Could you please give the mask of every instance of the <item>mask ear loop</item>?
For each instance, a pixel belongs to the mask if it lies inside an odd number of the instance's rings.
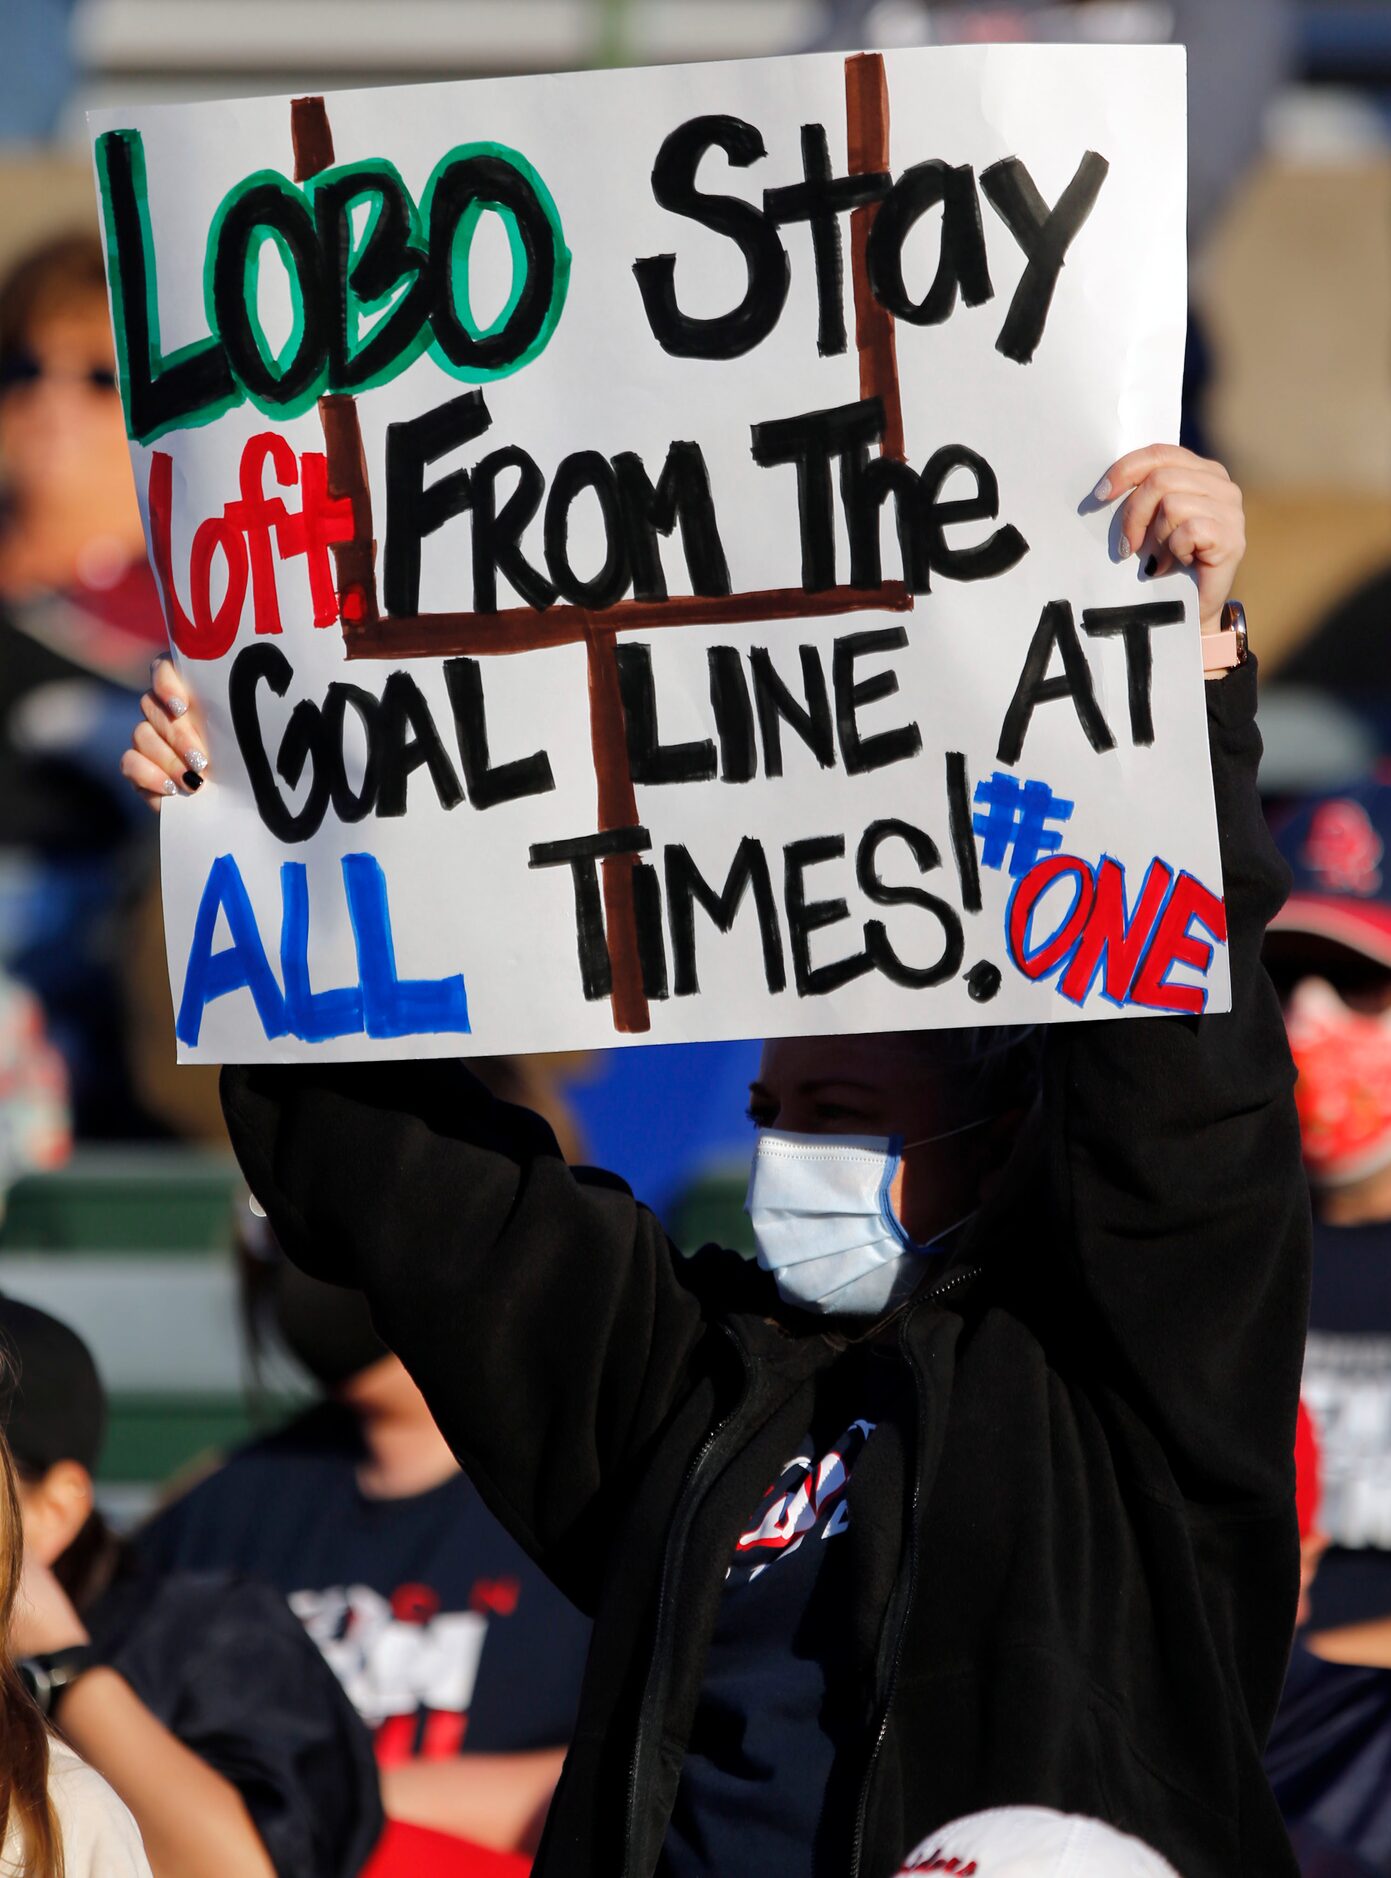
[[[997,1117],[984,1116],[946,1131],[905,1144],[900,1136],[891,1137],[887,1164],[879,1188],[879,1207],[884,1222],[907,1251],[919,1256],[926,1256],[949,1235],[976,1215],[978,1207],[972,1208],[951,1225],[943,1229],[930,1241],[920,1243],[912,1239],[894,1211],[891,1198],[891,1188],[906,1153],[916,1147],[948,1140],[993,1124]]]
[[[913,1148],[947,1140],[992,1124],[996,1119],[994,1115],[981,1117],[952,1129],[927,1137],[919,1138],[909,1143],[901,1143],[901,1137],[893,1138],[894,1143],[898,1143],[897,1151],[900,1156]]]

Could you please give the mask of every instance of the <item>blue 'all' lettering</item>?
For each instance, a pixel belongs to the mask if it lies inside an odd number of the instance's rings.
[[[271,969],[241,873],[232,854],[214,860],[199,903],[176,1026],[177,1038],[190,1049],[197,1046],[207,1004],[236,990],[248,990],[267,1040],[291,1035],[309,1043],[362,1034],[379,1039],[470,1031],[466,988],[462,974],[429,981],[398,977],[385,874],[374,855],[359,853],[342,856],[341,866],[358,967],[357,984],[315,992],[310,985],[308,963],[309,905],[306,865],[297,861],[281,865],[281,984]],[[224,918],[231,945],[214,950],[219,913]]]

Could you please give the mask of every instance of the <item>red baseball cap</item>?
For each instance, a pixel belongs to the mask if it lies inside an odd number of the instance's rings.
[[[1340,944],[1391,969],[1391,782],[1380,773],[1352,787],[1311,798],[1297,807],[1276,829],[1277,844],[1293,872],[1291,896],[1270,923],[1270,933],[1310,936]]]

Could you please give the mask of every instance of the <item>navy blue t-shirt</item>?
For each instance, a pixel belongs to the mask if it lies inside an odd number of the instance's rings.
[[[867,1351],[863,1359],[840,1365],[845,1384],[823,1394],[817,1418],[755,1510],[736,1544],[710,1645],[699,1700],[659,1870],[660,1878],[725,1878],[734,1873],[768,1873],[780,1878],[844,1878],[853,1824],[844,1797],[850,1789],[832,1770],[862,1772],[870,1721],[845,1613],[851,1585],[847,1483],[886,1406],[896,1358]]]
[[[1279,1712],[1266,1751],[1266,1771],[1293,1837],[1305,1878],[1342,1878],[1343,1873],[1391,1874],[1391,1671],[1325,1662],[1296,1644]]]
[[[369,1500],[357,1485],[361,1449],[351,1415],[327,1404],[234,1456],[226,1466],[158,1515],[137,1541],[141,1557],[156,1571],[231,1570],[266,1582],[283,1592],[374,1733],[379,1763],[390,1766],[415,1757],[439,1759],[461,1752],[511,1753],[566,1745],[573,1726],[590,1627],[499,1524],[462,1474],[417,1497]]]

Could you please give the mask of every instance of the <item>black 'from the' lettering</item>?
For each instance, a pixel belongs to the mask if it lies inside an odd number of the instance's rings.
[[[492,421],[480,390],[471,390],[413,419],[388,424],[386,431],[387,521],[383,585],[386,612],[401,618],[419,614],[422,540],[470,505],[470,472],[458,468],[426,487],[424,469],[442,456],[485,433]]]

